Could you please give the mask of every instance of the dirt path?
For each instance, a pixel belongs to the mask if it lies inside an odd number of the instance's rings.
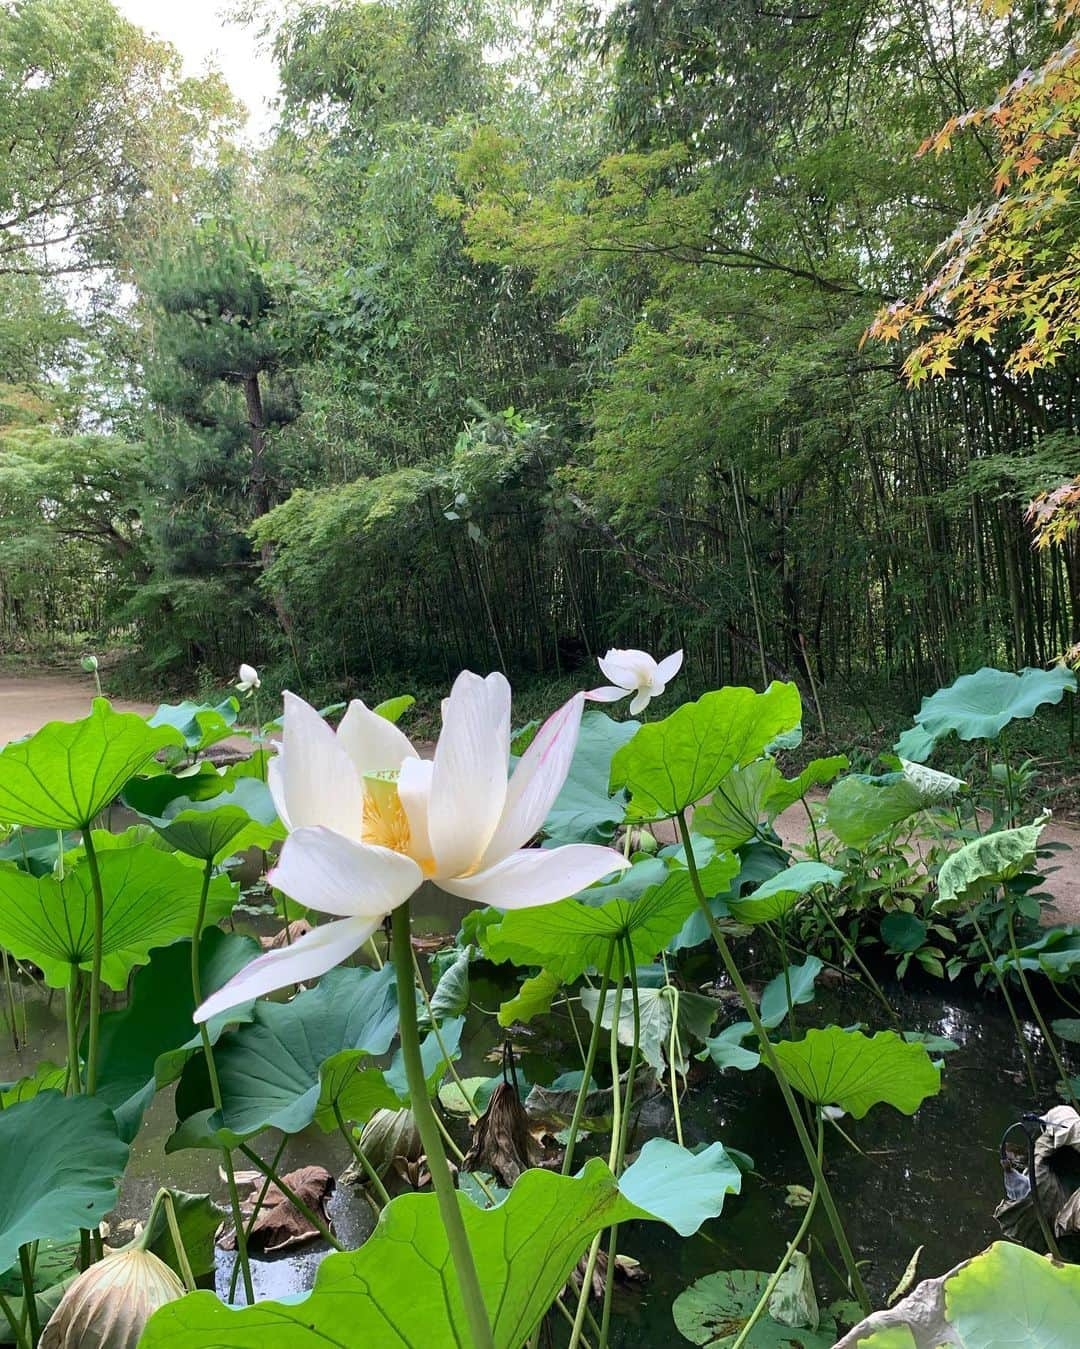
[[[0,673],[0,745],[33,732],[47,721],[76,719],[87,714],[95,689],[90,675],[80,678],[49,674],[17,676]],[[1080,827],[1052,820],[1043,832],[1042,841],[1067,844],[1071,851],[1059,853],[1050,864],[1057,868],[1047,879],[1046,890],[1054,896],[1056,912],[1048,914],[1048,921],[1080,923]],[[798,848],[804,844],[809,832],[805,813],[800,803],[778,816],[775,826],[785,846]],[[151,712],[155,705],[116,699],[113,705],[119,710]]]
[[[88,714],[95,689],[92,676],[88,674],[80,678],[62,675],[42,674],[19,676],[0,673],[0,745],[31,733],[47,722],[55,720],[75,720]],[[157,705],[111,698],[115,708],[121,711],[152,712]]]

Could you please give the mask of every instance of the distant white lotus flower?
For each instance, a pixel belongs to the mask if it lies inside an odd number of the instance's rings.
[[[279,815],[290,832],[269,882],[306,907],[335,917],[290,945],[261,955],[196,1010],[197,1022],[267,992],[316,977],[346,959],[372,935],[384,918],[428,878],[448,892],[480,904],[511,910],[557,902],[628,864],[614,849],[581,843],[543,850],[524,846],[538,833],[566,779],[578,737],[585,695],[579,693],[546,721],[509,777],[511,690],[504,676],[461,673],[442,707],[443,725],[432,762],[421,759],[403,732],[359,701],[352,701],[336,732],[304,700],[286,692],[282,751],[270,762],[268,781]]]
[[[242,694],[247,694],[260,687],[261,681],[257,671],[254,667],[246,663],[241,663],[239,670],[239,680],[234,687]]]
[[[585,694],[588,699],[599,702],[616,702],[631,694],[635,695],[629,707],[630,715],[636,715],[645,710],[651,700],[660,696],[681,668],[684,656],[683,650],[678,650],[659,662],[646,652],[634,649],[625,650],[611,649],[598,661],[601,671],[611,681],[611,685],[595,689]]]

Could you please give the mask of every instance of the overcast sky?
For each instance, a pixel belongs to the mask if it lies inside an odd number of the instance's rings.
[[[222,71],[233,91],[246,105],[250,114],[249,131],[261,136],[268,128],[272,118],[266,102],[277,93],[276,69],[270,57],[259,49],[253,30],[224,23],[219,16],[224,6],[221,0],[113,0],[116,7],[133,22],[173,44],[183,56],[185,73],[198,74],[204,71],[209,60]]]

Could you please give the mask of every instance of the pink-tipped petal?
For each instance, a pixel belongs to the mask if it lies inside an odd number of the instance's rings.
[[[428,810],[428,829],[438,876],[455,876],[476,868],[501,818],[506,797],[510,731],[510,686],[501,673],[482,678],[468,671],[460,673],[444,706],[444,724],[435,750]]]
[[[312,827],[295,830],[284,843],[278,865],[268,874],[268,882],[307,908],[342,917],[371,917],[384,915],[405,901],[421,884],[423,877],[419,867],[411,858],[383,847],[361,844],[325,828]]]
[[[379,925],[381,917],[343,919],[316,928],[288,946],[267,952],[256,958],[196,1009],[192,1020],[201,1023],[220,1013],[267,993],[318,977],[345,960],[367,940]]]
[[[416,752],[408,739],[396,725],[367,707],[361,700],[352,700],[338,727],[337,738],[351,759],[357,772],[361,777],[366,773],[398,771],[405,760],[416,757]]]
[[[620,650],[612,648],[598,661],[601,671],[612,683],[629,690],[646,686],[652,682],[656,675],[656,663],[648,653],[635,649]]]
[[[308,703],[285,691],[282,748],[273,765],[271,788],[280,817],[289,829],[320,825],[359,841],[361,834],[363,811],[362,783],[348,755],[330,727]]]
[[[577,743],[585,698],[585,694],[577,694],[547,719],[537,732],[509,780],[503,814],[485,852],[481,867],[486,869],[513,851],[522,847],[540,830],[566,779]]]
[[[515,852],[496,864],[470,877],[437,881],[448,892],[477,903],[505,909],[527,908],[552,903],[572,895],[608,875],[625,869],[630,864],[613,849],[594,845],[572,844],[553,849],[526,849]]]
[[[633,689],[614,686],[604,686],[587,692],[584,696],[588,700],[601,703],[614,703],[626,697],[631,693]]]
[[[657,663],[656,683],[667,685],[677,674],[683,665],[684,651],[680,649]]]

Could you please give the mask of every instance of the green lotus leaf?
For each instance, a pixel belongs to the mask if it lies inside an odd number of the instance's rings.
[[[118,1182],[128,1160],[128,1146],[120,1140],[111,1110],[103,1100],[85,1096],[66,1097],[55,1091],[46,1091],[0,1112],[0,1271],[16,1262],[21,1244],[44,1239],[62,1240],[81,1229],[95,1226],[116,1203]]]
[[[655,988],[647,987],[639,988],[639,1047],[642,1058],[662,1077],[665,1070],[665,1057],[669,1048],[673,1017],[677,1018],[680,1042],[684,1053],[690,1038],[704,1043],[719,1011],[719,1004],[704,995],[680,991],[670,984]],[[635,1025],[631,990],[624,986],[619,1005],[618,1041],[625,1045],[632,1045],[635,1038]],[[582,988],[580,997],[582,1006],[594,1019],[599,1005],[599,989]],[[615,990],[608,990],[601,1013],[601,1025],[610,1029],[615,1010]]]
[[[320,1068],[343,1050],[360,1050],[379,1055],[388,1049],[399,1021],[393,968],[388,964],[378,972],[365,968],[340,967],[325,974],[315,988],[303,991],[287,1003],[256,1002],[250,1023],[221,1035],[215,1053],[223,1105],[215,1127],[244,1138],[271,1126],[293,1134],[311,1124],[320,1102]],[[177,1089],[177,1112],[181,1120],[209,1108],[211,1098],[204,1060],[199,1056],[188,1061]]]
[[[545,822],[543,831],[552,846],[573,842],[608,843],[625,817],[626,798],[624,793],[611,794],[608,786],[613,755],[636,734],[639,724],[635,721],[617,722],[601,711],[591,710],[584,714],[575,751],[567,778]]]
[[[710,1059],[721,1072],[731,1069],[739,1071],[751,1071],[760,1065],[760,1052],[745,1048],[743,1041],[754,1034],[753,1026],[748,1020],[728,1025],[716,1036],[705,1040],[704,1049],[695,1056],[699,1059]]]
[[[10,1106],[22,1101],[30,1100],[42,1091],[51,1090],[66,1091],[69,1071],[66,1064],[58,1064],[46,1059],[36,1064],[32,1074],[25,1076],[10,1084],[5,1084],[0,1092],[0,1110],[5,1110]]]
[[[431,1014],[438,1023],[444,1018],[461,1015],[467,1010],[469,999],[469,967],[476,950],[469,945],[459,950],[451,949],[452,958],[438,974],[438,979],[430,998]]]
[[[98,1095],[113,1108],[123,1138],[130,1141],[137,1131],[143,1114],[156,1090],[177,1079],[188,1059],[202,1047],[192,1021],[195,1004],[191,991],[191,941],[180,941],[153,952],[148,965],[135,974],[127,1007],[101,1015],[98,1078]],[[200,983],[204,997],[217,990],[261,951],[257,940],[211,927],[205,930],[200,941]],[[206,1023],[212,1043],[216,1043],[226,1026],[250,1020],[253,1002],[223,1012]]]
[[[226,1212],[206,1194],[195,1194],[169,1189],[181,1241],[195,1280],[213,1275],[216,1261],[215,1236]],[[153,1213],[145,1239],[148,1248],[182,1277],[183,1273],[173,1240],[164,1206],[159,1206]]]
[[[501,1003],[498,1014],[498,1025],[506,1028],[518,1023],[526,1024],[535,1017],[549,1012],[554,999],[563,985],[563,979],[555,972],[543,969],[536,975],[522,981],[516,996]]]
[[[836,1105],[855,1118],[863,1118],[870,1108],[879,1103],[889,1104],[905,1114],[913,1114],[925,1098],[940,1091],[940,1069],[934,1065],[924,1045],[906,1042],[893,1032],[879,1032],[871,1038],[860,1032],[831,1027],[823,1030],[810,1030],[802,1040],[779,1042],[774,1050],[791,1085],[817,1105]]]
[[[774,682],[761,695],[745,687],[728,687],[708,693],[694,703],[684,704],[663,721],[644,724],[629,742],[617,751],[611,762],[611,787],[626,789],[630,794],[629,813],[640,820],[672,817],[712,792],[730,771],[759,759],[774,736],[800,722],[801,702],[795,684]]]
[[[766,985],[760,1000],[759,1015],[764,1025],[771,1029],[777,1027],[789,1014],[790,1007],[808,1003],[813,1000],[815,982],[823,968],[823,962],[817,957],[810,955],[802,965],[793,964],[776,976]]]
[[[53,869],[62,846],[64,852],[76,844],[78,837],[75,833],[59,834],[56,829],[16,828],[12,833],[8,841],[0,847],[0,862],[11,862],[32,875],[39,876],[46,874]]]
[[[397,723],[404,714],[416,703],[414,695],[404,694],[384,700],[376,705],[372,710],[380,716],[393,723]]]
[[[167,945],[193,932],[199,906],[201,874],[197,868],[147,842],[95,833],[95,841],[101,838],[98,861],[104,898],[102,979],[115,990],[123,989],[132,968],[147,962],[151,949]],[[93,952],[93,893],[89,866],[84,855],[68,869],[62,882],[53,874],[36,879],[8,865],[0,866],[0,942],[19,958],[31,960],[40,967],[48,985],[64,988],[73,965],[89,971]],[[205,917],[211,924],[232,911],[237,889],[225,875],[211,880]]]
[[[637,898],[611,898],[597,906],[574,898],[532,909],[508,911],[499,923],[486,928],[481,939],[484,952],[493,962],[509,961],[521,965],[541,965],[568,983],[591,967],[604,969],[613,941],[629,938],[638,961],[649,962],[679,931],[698,904],[688,870],[678,866],[666,871],[664,862],[653,858],[632,868],[624,883],[632,887],[631,874],[639,870],[664,877],[659,883],[648,886]],[[707,894],[727,886],[738,869],[738,858],[725,853],[708,864],[701,876]],[[618,891],[619,881],[609,886],[595,887],[595,893]]]
[[[1077,1326],[1080,1322],[1080,1268],[1071,1264],[1060,1264],[1012,1242],[995,1242],[990,1248],[939,1277],[922,1281],[914,1292],[889,1309],[873,1313],[844,1336],[835,1349],[905,1349],[925,1345],[947,1345],[962,1349],[1005,1349],[1012,1346],[1030,1346],[1034,1349],[1070,1349],[1077,1343]]]
[[[742,847],[735,855],[739,862],[739,869],[725,889],[713,890],[704,886],[712,916],[721,920],[733,918],[729,904],[739,893],[747,891],[785,870],[785,854],[773,846],[762,842],[753,842]],[[703,913],[699,908],[688,917],[685,924],[669,945],[668,950],[674,952],[712,940],[711,931]],[[698,838],[694,845],[695,856],[700,855],[700,843],[711,843],[711,840]],[[702,873],[703,883],[708,873],[707,866]]]
[[[941,866],[938,877],[938,896],[933,906],[935,911],[975,902],[989,891],[1034,866],[1039,837],[1044,826],[1038,823],[984,835],[969,842],[945,859]]]
[[[124,802],[143,815],[173,848],[202,860],[219,861],[250,846],[266,848],[286,837],[267,785],[256,777],[236,776],[229,770],[219,773],[211,768],[211,773],[201,772],[193,777],[166,775],[132,781],[124,792]]]
[[[775,921],[783,916],[805,895],[818,885],[837,885],[844,879],[844,873],[818,862],[800,862],[779,872],[764,882],[748,895],[727,901],[732,915],[739,922],[754,924]]]
[[[345,1050],[325,1060],[319,1068],[319,1094],[313,1115],[314,1120],[326,1133],[338,1129],[338,1117],[355,1124],[365,1124],[378,1109],[398,1110],[402,1104],[396,1092],[389,1086],[382,1070],[365,1062],[370,1056],[365,1050]]]
[[[771,759],[760,759],[728,773],[718,785],[709,801],[699,806],[694,815],[694,830],[712,838],[721,850],[740,847],[758,835],[762,819],[770,821],[813,788],[829,782],[849,765],[845,755],[813,759],[795,779],[785,779]]]
[[[294,1349],[325,1349],[327,1344],[363,1344],[365,1349],[414,1349],[418,1346],[469,1349],[471,1341],[436,1197],[431,1194],[404,1194],[384,1208],[373,1234],[359,1250],[330,1255],[320,1264],[311,1294],[289,1302],[262,1301],[252,1309],[231,1310],[211,1293],[197,1292],[162,1308],[150,1319],[139,1349],[204,1349],[211,1344],[229,1345],[229,1349],[266,1349],[274,1344]],[[523,1173],[501,1204],[483,1210],[462,1194],[458,1198],[497,1346],[519,1346],[528,1340],[595,1234],[611,1224],[640,1219],[664,1221],[686,1231],[691,1219],[689,1204],[708,1217],[719,1213],[725,1193],[734,1188],[727,1154],[711,1149],[706,1165],[696,1158],[677,1164],[668,1142],[658,1160],[654,1140],[646,1144],[638,1161],[623,1174],[635,1197],[624,1194],[603,1161],[593,1158],[576,1177],[565,1177],[534,1168]],[[688,1201],[677,1178],[682,1164],[699,1194]],[[633,1172],[644,1163],[644,1174]]]
[[[142,717],[132,713],[116,713],[104,698],[95,698],[89,716],[73,722],[49,722],[26,740],[8,744],[0,753],[0,821],[52,829],[82,829],[88,827],[99,812],[115,800],[127,782],[141,771],[161,748],[182,743],[179,734],[171,727],[152,728]]]
[[[937,741],[954,731],[961,740],[995,739],[1011,721],[1031,717],[1041,705],[1059,703],[1065,692],[1077,692],[1076,674],[1062,663],[1049,669],[1025,668],[1018,674],[987,667],[960,677],[951,685],[925,698],[914,719],[921,736],[907,732],[897,745],[897,752],[911,759],[926,759]]]
[[[906,763],[903,771],[874,776],[854,773],[837,782],[830,791],[826,811],[827,825],[839,839],[850,846],[862,848],[872,839],[918,812],[948,802],[964,784],[961,780],[916,763]]]
[[[728,1349],[735,1343],[764,1293],[770,1278],[769,1274],[753,1270],[733,1269],[718,1271],[698,1280],[677,1297],[671,1309],[675,1324],[681,1334],[694,1345],[707,1345],[711,1349]],[[766,1314],[757,1323],[743,1342],[747,1349],[830,1349],[836,1340],[835,1323],[829,1328],[802,1329],[779,1323]]]
[[[176,705],[162,704],[148,719],[148,724],[154,727],[167,727],[179,732],[184,744],[191,751],[203,750],[231,735],[239,713],[239,701],[233,696],[228,696],[217,705],[201,704],[189,700]]]

